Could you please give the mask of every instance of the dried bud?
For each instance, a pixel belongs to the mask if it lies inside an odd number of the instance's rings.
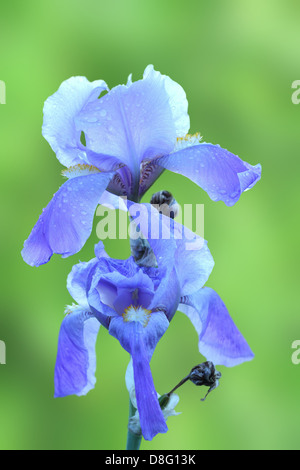
[[[189,378],[195,385],[200,386],[202,385],[209,386],[213,385],[216,381],[217,380],[221,378],[221,373],[217,371],[216,370],[214,364],[211,362],[206,362],[196,366],[191,370]]]
[[[190,374],[180,381],[167,395],[171,395],[174,391],[180,387],[189,380],[197,386],[205,386],[210,387],[204,399],[200,400],[204,402],[208,394],[219,386],[219,380],[222,376],[220,372],[216,370],[214,364],[211,362],[206,362],[196,366],[191,370]]]
[[[162,214],[173,219],[178,216],[179,210],[179,206],[177,202],[173,196],[169,191],[164,190],[153,194],[150,203]]]
[[[219,380],[222,376],[221,373],[216,370],[214,364],[211,362],[206,362],[196,366],[192,369],[189,376],[189,380],[193,382],[197,386],[205,386],[210,387],[205,397],[202,401],[204,401],[209,393],[215,389],[219,386]]]
[[[137,239],[130,239],[131,252],[136,264],[142,267],[157,267],[157,261],[152,249],[151,248],[148,241],[145,238],[141,237]]]

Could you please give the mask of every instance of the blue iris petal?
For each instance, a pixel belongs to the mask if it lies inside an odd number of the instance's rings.
[[[101,196],[108,184],[112,176],[112,173],[100,173],[75,178],[68,180],[58,191],[48,205],[44,210],[29,237],[25,242],[22,254],[24,260],[29,264],[33,266],[38,266],[48,262],[54,252],[66,257],[78,252],[83,246],[91,233],[94,215],[95,210]]]
[[[66,166],[73,166],[85,162],[85,148],[80,141],[81,132],[75,128],[74,120],[76,116],[87,103],[97,100],[101,92],[107,89],[107,86],[103,80],[99,80],[91,83],[84,77],[72,77],[62,83],[57,92],[47,99],[44,106],[43,135],[49,143],[56,154],[59,161]]]
[[[96,366],[96,361],[95,346],[100,324],[98,320],[85,311],[79,311],[68,314],[63,321],[61,327],[59,336],[57,357],[55,369],[55,397],[62,397],[74,394],[79,396],[87,394],[94,386],[96,382],[95,376]]]
[[[98,262],[97,257],[87,262],[81,262],[73,266],[72,270],[68,276],[67,281],[67,287],[70,294],[75,301],[80,305],[89,308],[86,289],[89,275],[92,269]]]
[[[185,299],[185,303],[180,305],[179,309],[189,317],[195,328],[199,336],[199,350],[207,359],[218,365],[223,365],[228,367],[232,367],[253,359],[254,356],[249,346],[244,338],[233,322],[224,303],[215,291],[209,288],[204,288]]]
[[[157,163],[164,168],[176,173],[184,175],[205,190],[213,201],[217,201],[221,200],[228,206],[232,206],[237,202],[240,197],[242,192],[254,186],[261,176],[261,165],[252,166],[245,162],[235,155],[215,145],[202,143],[198,145],[192,146],[158,159]]]
[[[114,156],[118,158],[131,169],[133,174],[140,170],[140,162],[145,159],[150,160],[158,156],[170,153],[173,149],[176,138],[176,131],[168,96],[165,89],[164,82],[159,75],[145,78],[134,83],[128,87],[123,85],[117,86],[99,100],[89,102],[76,118],[76,126],[85,132],[87,147],[94,152]],[[97,156],[96,155],[92,163],[98,167]]]
[[[110,334],[118,339],[124,349],[132,355],[137,404],[143,436],[146,440],[152,440],[155,435],[159,433],[165,433],[168,429],[157,398],[157,393],[155,389],[149,363],[156,345],[167,329],[169,325],[167,318],[162,312],[152,313],[148,324],[145,328],[137,322],[124,323],[123,317],[116,317],[111,320],[109,330]]]
[[[190,294],[200,289],[207,281],[212,271],[214,265],[214,261],[210,252],[207,246],[207,242],[199,236],[193,233],[187,228],[166,216],[160,214],[156,208],[149,204],[133,204],[128,202],[129,210],[131,216],[140,229],[141,233],[146,237],[156,257],[158,265],[161,270],[165,268],[169,272],[175,266],[180,285],[181,293],[182,296]]]

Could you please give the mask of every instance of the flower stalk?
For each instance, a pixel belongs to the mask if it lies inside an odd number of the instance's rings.
[[[137,434],[132,432],[128,425],[127,441],[126,450],[139,450],[140,448],[141,443],[142,439],[142,433]],[[133,405],[130,398],[129,403],[129,421],[135,414],[137,410]]]

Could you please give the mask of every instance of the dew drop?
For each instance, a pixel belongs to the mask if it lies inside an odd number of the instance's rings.
[[[107,113],[105,109],[102,109],[100,112],[100,116],[103,117],[105,117]]]

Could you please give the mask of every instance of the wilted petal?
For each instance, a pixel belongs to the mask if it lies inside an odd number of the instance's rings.
[[[213,201],[217,201],[222,200],[228,206],[232,206],[237,202],[240,197],[242,192],[254,186],[261,176],[261,165],[252,166],[245,162],[235,155],[215,145],[203,143],[198,145],[192,146],[158,159],[156,162],[165,169],[181,174],[185,176],[205,190]]]
[[[61,326],[58,343],[58,350],[55,371],[55,397],[62,397],[75,394],[79,396],[87,394],[94,386],[96,382],[95,374],[96,368],[96,361],[95,346],[100,324],[90,313],[80,309],[66,316],[63,321]]]
[[[72,77],[62,83],[57,92],[48,98],[45,103],[44,108],[43,135],[49,143],[56,154],[59,161],[66,166],[72,166],[81,163],[85,161],[85,148],[80,141],[80,131],[76,130],[74,120],[76,116],[86,104],[97,99],[102,91],[107,89],[107,86],[103,80],[99,80],[91,83],[84,77]]]
[[[179,309],[189,317],[195,328],[199,336],[199,351],[210,361],[217,365],[223,365],[228,367],[232,367],[253,359],[254,356],[248,344],[233,322],[224,303],[215,291],[209,288],[205,288],[190,296],[187,296],[184,300],[184,304],[180,304]]]
[[[48,262],[53,253],[61,254],[66,257],[76,253],[81,249],[90,235],[93,223],[94,213],[99,201],[101,195],[107,186],[112,176],[112,173],[100,173],[75,178],[67,181],[58,191],[48,205],[43,211],[29,237],[25,242],[22,254],[24,261],[33,266],[38,266]]]

